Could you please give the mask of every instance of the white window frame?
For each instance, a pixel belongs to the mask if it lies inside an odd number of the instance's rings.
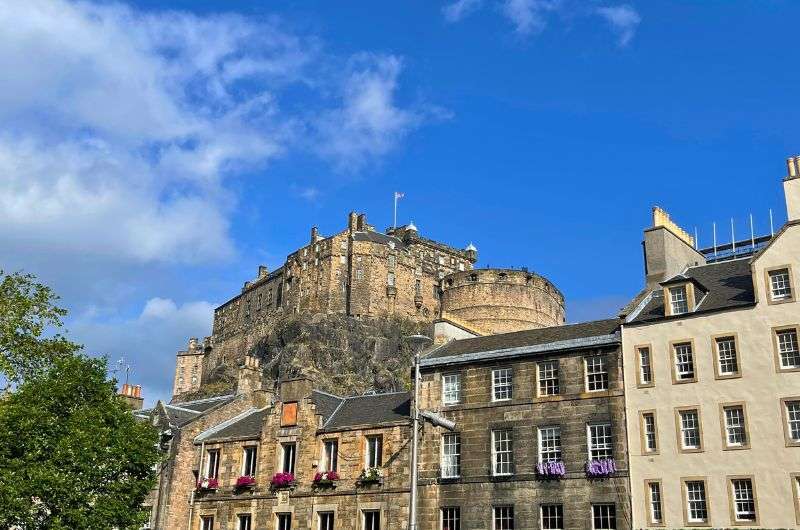
[[[686,507],[685,506],[687,523],[706,523],[708,520],[708,495],[705,480],[685,480],[683,486],[685,491]],[[704,517],[692,515],[695,511],[699,513],[704,513]],[[693,490],[691,486],[701,486]]]
[[[642,427],[643,431],[642,433],[644,444],[644,451],[647,453],[655,453],[659,451],[658,436],[657,421],[656,416],[654,411],[642,412]]]
[[[651,348],[648,346],[637,347],[638,363],[638,372],[640,385],[649,385],[653,384],[653,378],[652,361]]]
[[[661,482],[655,481],[649,481],[647,484],[647,500],[650,523],[656,525],[660,525],[664,523],[664,511],[663,498],[661,486]]]
[[[585,387],[587,392],[594,392],[607,391],[609,388],[609,374],[607,364],[607,360],[605,356],[597,355],[584,357],[585,373]]]
[[[588,423],[586,429],[587,437],[588,457],[589,461],[613,458],[613,435],[612,424],[609,422],[601,422],[597,423]]]
[[[514,505],[505,505],[503,506],[493,506],[493,529],[498,530],[515,529],[515,522]]]
[[[676,315],[685,314],[689,312],[689,306],[688,287],[685,285],[680,285],[678,286],[670,287],[668,291],[670,299],[669,301],[670,305],[670,315]]]
[[[365,452],[365,460],[366,468],[378,468],[382,466],[383,439],[382,435],[366,435]]]
[[[793,296],[790,273],[789,268],[781,268],[769,271],[768,271],[770,299],[773,301],[780,301],[791,300]]]
[[[498,429],[491,432],[491,439],[492,445],[491,449],[492,471],[492,476],[509,476],[513,475],[514,458],[513,457],[513,429]],[[507,456],[507,460],[500,461],[501,455]],[[498,449],[498,444],[504,444]],[[498,469],[506,469],[503,471],[498,471]]]
[[[780,329],[775,331],[780,367],[781,370],[790,370],[800,368],[800,337],[798,337],[798,331],[796,327]],[[786,361],[791,361],[788,365]]]
[[[322,511],[317,513],[317,526],[318,530],[335,530],[336,513],[332,511]],[[329,516],[331,521],[325,521]]]
[[[794,399],[788,399],[783,402],[786,425],[786,435],[789,441],[793,443],[800,442],[800,400]]]
[[[559,503],[545,503],[540,505],[539,513],[540,517],[540,530],[564,530],[564,517],[563,504]],[[556,513],[555,514],[545,513],[545,508],[550,509],[555,509]],[[545,524],[545,521],[550,521],[550,524]]]
[[[702,438],[700,421],[700,414],[699,409],[693,409],[678,410],[681,449],[686,450],[698,450],[702,449]],[[696,445],[690,445],[686,442],[691,438],[696,439]]]
[[[294,474],[296,469],[297,447],[297,442],[287,442],[285,443],[281,443],[281,472]],[[291,451],[288,449],[291,448]]]
[[[292,524],[292,512],[280,512],[275,514],[276,526],[276,530],[291,530]],[[289,524],[282,524],[287,523]]]
[[[593,530],[617,529],[616,510],[616,505],[613,503],[598,503],[591,505],[592,527]],[[598,517],[602,520],[606,520],[608,524],[599,526],[596,524]]]
[[[733,507],[734,518],[736,522],[746,522],[755,523],[758,518],[755,487],[752,479],[748,477],[735,477],[730,479],[730,485],[731,503]]]
[[[749,444],[745,410],[743,405],[726,405],[722,406],[725,435],[725,443],[727,447],[745,447]]]
[[[322,447],[322,459],[320,469],[322,472],[333,471],[338,471],[338,439],[324,439]]]
[[[381,516],[381,510],[362,510],[362,526],[364,530],[380,530],[382,525]],[[368,516],[373,516],[372,523],[368,525]]]
[[[561,426],[557,425],[550,425],[537,428],[538,452],[537,450],[539,463],[554,462],[562,462]]]
[[[441,530],[460,530],[461,526],[460,507],[456,506],[448,506],[440,508],[440,526]]]
[[[214,530],[214,525],[215,519],[213,515],[205,515],[200,517],[201,521],[201,530]]]
[[[219,478],[219,466],[221,454],[221,450],[218,448],[207,449],[206,473],[205,478]]]
[[[459,403],[461,398],[461,378],[460,373],[454,373],[442,374],[442,401],[444,405],[453,405]]]
[[[552,360],[548,360],[537,363],[537,371],[538,381],[537,390],[539,396],[547,396],[558,395],[560,392],[559,369],[559,361],[556,359]]]
[[[740,370],[736,337],[731,335],[716,337],[714,343],[716,351],[717,363],[717,371],[720,376],[731,376],[739,374]],[[734,369],[730,369],[732,366]]]
[[[675,380],[679,382],[696,380],[697,376],[696,367],[694,361],[694,350],[692,341],[675,343],[672,345],[674,361],[674,368]]]
[[[252,530],[252,514],[246,513],[241,514],[237,514],[237,530]]]
[[[243,446],[242,453],[242,465],[241,476],[255,476],[257,472],[258,456],[258,446],[254,445]]]
[[[441,478],[458,478],[461,474],[461,438],[460,433],[443,433],[441,440]]]
[[[495,402],[510,401],[513,397],[513,369],[510,367],[505,367],[501,368],[496,368],[491,370],[492,384],[492,401]]]

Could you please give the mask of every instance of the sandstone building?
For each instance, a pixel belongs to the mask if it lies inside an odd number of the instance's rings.
[[[800,351],[798,347],[800,320],[797,289],[800,266],[800,182],[796,159],[792,158],[784,185],[789,220],[785,226],[759,250],[751,240],[739,243],[739,253],[722,260],[717,252],[695,250],[687,234],[668,221],[657,224],[645,233],[645,254],[648,267],[645,291],[626,309],[622,332],[625,359],[626,403],[633,519],[633,527],[724,527],[779,528],[800,525]]]
[[[341,314],[359,318],[375,318],[391,314],[427,323],[441,320],[466,329],[472,334],[488,334],[559,325],[565,321],[564,297],[546,278],[526,270],[474,269],[478,251],[471,243],[463,250],[423,237],[413,223],[381,233],[368,223],[365,214],[349,213],[347,228],[329,237],[324,236],[313,226],[308,244],[288,255],[282,267],[270,272],[262,265],[255,279],[245,282],[241,292],[215,310],[212,335],[202,341],[191,339],[187,350],[178,353],[172,395],[195,391],[204,385],[212,371],[221,366],[235,367],[254,344],[283,316],[300,313]]]

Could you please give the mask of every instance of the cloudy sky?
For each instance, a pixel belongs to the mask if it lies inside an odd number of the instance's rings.
[[[568,0],[422,0],[403,2],[277,2],[168,0],[129,2],[45,0],[10,0],[0,3],[0,214],[0,269],[31,271],[58,290],[70,312],[69,333],[93,354],[128,359],[149,401],[169,394],[175,353],[189,337],[209,334],[213,307],[234,295],[261,263],[273,268],[306,239],[312,224],[329,234],[343,227],[348,210],[361,210],[381,229],[391,223],[392,192],[404,191],[399,220],[414,220],[425,235],[459,246],[476,243],[484,266],[527,266],[551,278],[566,293],[571,321],[607,316],[638,290],[642,282],[640,238],[652,205],[661,204],[690,231],[698,226],[701,244],[711,244],[711,222],[727,225],[734,216],[740,233],[746,233],[748,212],[755,213],[757,232],[768,231],[767,210],[773,208],[778,225],[785,217],[779,185],[784,157],[798,150],[797,43],[790,21],[800,19],[800,6],[789,1],[712,3]]]

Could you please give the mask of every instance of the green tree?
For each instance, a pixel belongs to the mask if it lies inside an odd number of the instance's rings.
[[[56,305],[58,298],[49,287],[37,282],[34,276],[18,273],[6,274],[0,269],[0,380],[5,379],[7,388],[48,367],[54,359],[73,354],[79,350],[79,346],[69,341],[57,332],[63,327],[61,319],[67,312]]]
[[[96,529],[100,530],[138,528],[147,518],[140,507],[155,482],[153,467],[160,458],[157,448],[158,434],[149,424],[136,421],[129,408],[116,396],[114,382],[106,379],[106,361],[78,355],[57,358],[44,373],[30,377],[0,403],[0,528],[19,527],[26,529]]]

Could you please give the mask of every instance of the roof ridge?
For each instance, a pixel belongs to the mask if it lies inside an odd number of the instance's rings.
[[[193,442],[201,441],[222,430],[256,413],[263,411],[270,407],[266,406],[259,409],[259,408],[252,407],[233,417],[214,426],[209,428],[195,436]]]
[[[167,407],[175,409],[193,413],[196,414],[202,414],[202,412],[191,409],[178,406],[169,404],[164,404],[165,407]]]
[[[316,392],[322,394],[339,399],[346,399],[346,397],[341,396],[333,394],[332,393],[317,389],[312,389],[312,392]]]
[[[390,392],[377,393],[369,394],[365,394],[349,396],[344,397],[343,400],[347,400],[361,398],[380,396],[392,395],[396,394],[411,393],[408,391],[394,391]]]
[[[208,402],[214,400],[218,400],[235,396],[235,394],[225,394],[227,395],[217,396],[195,400],[180,403],[185,404],[192,404]]]
[[[340,402],[325,422],[323,423],[322,428],[324,429],[332,420],[335,416],[336,414],[342,407],[346,401],[346,398],[340,401]]]

